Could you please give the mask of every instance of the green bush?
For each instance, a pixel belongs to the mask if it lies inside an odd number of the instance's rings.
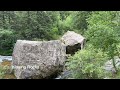
[[[1,30],[0,28],[0,55],[11,55],[14,43],[15,43],[16,37],[13,31],[11,30]]]
[[[103,65],[106,60],[108,60],[108,57],[106,53],[105,52],[103,53],[100,49],[98,50],[93,48],[93,47],[90,46],[85,49],[81,50],[77,52],[76,52],[74,56],[71,56],[68,58],[68,62],[66,64],[68,70],[72,71],[72,76],[70,77],[77,79],[91,79],[100,78],[104,78],[105,74],[105,70],[103,70]]]

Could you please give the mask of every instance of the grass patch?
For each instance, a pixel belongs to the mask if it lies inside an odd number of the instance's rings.
[[[16,79],[16,78],[11,69],[11,61],[2,61],[4,62],[0,63],[0,79]]]

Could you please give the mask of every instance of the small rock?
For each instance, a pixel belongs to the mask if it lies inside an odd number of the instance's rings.
[[[112,63],[112,60],[110,60],[106,62],[104,66],[104,69],[107,71],[114,72],[115,71]],[[117,68],[120,68],[120,59],[117,57],[113,58],[115,59],[115,63]]]
[[[111,79],[107,77],[106,77],[103,79]]]

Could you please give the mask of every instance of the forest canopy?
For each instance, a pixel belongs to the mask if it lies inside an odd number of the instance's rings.
[[[11,55],[13,49],[14,43],[15,43],[17,39],[19,39],[24,40],[22,39],[29,40],[53,40],[57,39],[67,31],[75,31],[82,34],[87,30],[87,22],[86,20],[91,13],[92,12],[82,11],[0,11],[0,47],[0,55]]]

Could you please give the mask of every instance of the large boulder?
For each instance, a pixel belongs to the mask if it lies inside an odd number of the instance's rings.
[[[42,79],[53,78],[57,76],[63,69],[66,59],[66,47],[61,43],[62,42],[58,40],[48,41],[31,41],[21,40],[17,40],[17,41],[14,48],[13,54],[13,58],[12,65],[15,75],[17,78],[18,79]]]
[[[66,53],[69,54],[73,54],[80,49],[82,49],[83,48],[85,43],[85,39],[82,35],[78,34],[73,31],[68,31],[62,36],[61,40],[63,44],[64,43],[66,47]]]

